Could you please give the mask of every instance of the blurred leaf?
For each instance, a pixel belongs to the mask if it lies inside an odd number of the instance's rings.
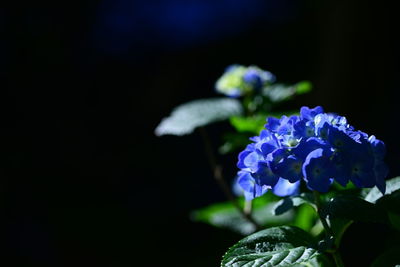
[[[225,134],[224,134],[223,138],[225,141],[223,145],[219,148],[219,153],[224,154],[226,154],[232,152],[236,150],[242,150],[251,142],[249,138],[254,135],[246,133],[227,133]]]
[[[237,99],[227,98],[215,98],[211,99],[206,99],[196,100],[180,105],[174,109],[169,117],[163,119],[154,132],[158,136],[169,134],[179,136],[192,133],[197,127],[203,126],[218,121],[225,120],[233,116],[237,116],[242,114],[242,108],[241,104]]]
[[[230,122],[233,127],[239,132],[250,132],[256,135],[258,135],[263,128],[266,123],[266,116],[262,115],[257,115],[255,116],[248,117],[238,116],[234,116],[230,118]]]
[[[315,223],[318,217],[316,211],[312,206],[308,205],[301,205],[297,210],[295,214],[295,217],[293,225],[298,227],[308,232],[311,230]]]
[[[298,94],[304,94],[310,92],[312,89],[312,83],[308,81],[303,81],[299,82],[295,85],[297,95]]]
[[[221,203],[217,203],[193,212],[191,216],[193,220],[202,222],[221,228],[225,228],[244,235],[247,235],[255,231],[254,225],[248,222],[237,210],[232,204],[231,202],[225,202]],[[272,215],[272,206],[276,203],[265,197],[260,197],[253,200],[253,209],[252,216],[261,226],[272,226],[281,225],[290,222],[293,218],[293,213],[289,213],[279,216]],[[245,201],[241,200],[242,204]]]
[[[239,241],[237,244],[230,248],[223,258],[221,265],[222,267],[245,266],[251,267],[262,266],[323,266],[322,261],[327,262],[323,255],[316,249],[316,240],[308,233],[296,227],[290,226],[281,226],[263,230],[249,236]]]
[[[267,97],[273,102],[281,102],[283,101],[288,100],[296,94],[296,88],[293,86],[289,86],[282,84],[275,84],[264,88],[263,93],[263,95]]]
[[[364,194],[367,192],[368,192],[365,197],[364,199],[369,202],[374,203],[384,195],[379,191],[379,189],[375,187],[371,189],[365,189],[363,190]],[[386,180],[386,190],[385,195],[388,195],[397,190],[400,189],[400,177],[395,177],[395,178],[388,180]]]
[[[383,223],[387,222],[387,216],[384,210],[371,203],[353,195],[338,195],[329,200],[322,208],[321,215],[330,219],[336,219],[336,218],[352,220],[366,222],[379,222]]]
[[[303,94],[307,93],[312,90],[312,86],[311,82],[307,81],[302,81],[293,85],[275,84],[268,86],[263,89],[262,94],[267,97],[273,102],[280,102],[285,101],[291,99],[294,95],[299,94]]]
[[[306,203],[316,208],[314,202],[314,198],[312,194],[310,193],[301,193],[300,195],[296,196],[288,197],[284,198],[278,202],[277,202],[273,208],[274,215],[279,215],[284,213],[296,207]]]
[[[394,247],[392,248],[378,256],[371,265],[371,267],[389,267],[400,266],[400,247]]]
[[[320,235],[324,230],[324,228],[320,220],[317,220],[315,224],[310,230],[310,234],[316,237]]]

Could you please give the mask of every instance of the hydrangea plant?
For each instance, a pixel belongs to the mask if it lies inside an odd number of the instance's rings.
[[[375,223],[388,228],[387,243],[382,245],[370,266],[394,266],[400,262],[400,177],[387,180],[388,168],[384,161],[386,151],[385,144],[374,136],[355,129],[345,117],[332,113],[326,113],[320,105],[314,108],[302,107],[299,112],[280,110],[280,103],[311,90],[311,83],[304,81],[289,85],[277,83],[274,74],[255,66],[244,66],[235,64],[228,67],[215,85],[216,92],[226,96],[221,98],[195,100],[177,107],[170,116],[162,120],[155,132],[159,136],[169,134],[181,136],[199,130],[203,137],[205,149],[213,170],[214,177],[229,200],[223,203],[216,203],[192,213],[192,218],[219,228],[225,228],[247,236],[229,249],[223,257],[221,267],[248,266],[345,266],[346,259],[342,260],[340,249],[342,238],[352,223],[357,222]],[[205,128],[208,124],[225,120],[231,124],[233,132],[221,134],[224,144],[219,148],[220,156],[227,153],[238,153],[237,174],[231,187],[225,178]]]

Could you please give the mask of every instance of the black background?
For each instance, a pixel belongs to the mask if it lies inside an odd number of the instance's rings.
[[[174,106],[193,99],[216,96],[212,86],[226,66],[233,63],[254,64],[272,71],[282,82],[294,82],[307,79],[313,82],[315,90],[287,104],[287,108],[296,109],[303,105],[322,105],[326,110],[345,115],[354,126],[385,141],[388,149],[387,161],[391,170],[391,177],[399,174],[400,142],[398,136],[399,44],[396,38],[398,31],[394,7],[383,3],[363,1],[305,1],[268,2],[272,12],[260,13],[240,19],[222,18],[228,26],[202,31],[197,39],[196,30],[190,31],[190,38],[171,28],[171,41],[168,33],[149,28],[150,23],[138,23],[136,29],[125,32],[122,39],[113,28],[102,27],[100,22],[108,6],[100,1],[74,3],[63,1],[51,4],[19,3],[1,9],[0,93],[1,123],[0,140],[1,162],[1,189],[3,212],[5,251],[0,261],[10,261],[7,266],[217,266],[221,256],[241,236],[190,221],[189,211],[225,199],[211,177],[199,134],[179,138],[168,136],[159,138],[154,135],[154,129],[162,118],[168,114]],[[236,154],[222,158],[228,178],[234,175]],[[209,128],[214,143],[220,144],[219,134],[230,127],[222,123]],[[351,249],[356,258],[367,255],[365,248]],[[132,12],[133,19],[140,13]]]

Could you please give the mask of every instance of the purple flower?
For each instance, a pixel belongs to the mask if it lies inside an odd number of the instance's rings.
[[[260,135],[252,138],[253,143],[249,144],[244,151],[239,154],[238,166],[241,170],[239,172],[242,178],[239,184],[247,194],[247,198],[259,196],[269,190],[280,196],[296,194],[299,190],[300,181],[304,181],[309,189],[327,193],[331,184],[335,181],[344,186],[350,181],[360,188],[377,186],[381,192],[385,193],[385,179],[389,171],[383,160],[386,152],[384,143],[373,136],[369,136],[364,132],[355,130],[352,126],[348,124],[346,118],[335,114],[325,113],[321,107],[310,108],[302,107],[300,111],[300,116],[283,116],[279,119],[275,118],[268,118],[265,128]],[[250,190],[249,184],[253,184]]]

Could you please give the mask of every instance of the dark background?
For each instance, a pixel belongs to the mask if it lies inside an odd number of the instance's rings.
[[[288,108],[296,109],[303,105],[322,105],[327,110],[345,115],[354,126],[385,141],[388,148],[387,161],[391,170],[391,177],[399,174],[398,162],[400,158],[398,133],[399,47],[395,8],[385,3],[362,1],[269,0],[113,1],[80,1],[79,4],[61,0],[47,5],[36,2],[2,5],[0,13],[0,60],[1,156],[0,183],[3,211],[2,239],[7,244],[0,261],[11,261],[5,266],[217,266],[221,256],[240,236],[190,221],[189,211],[225,199],[210,174],[199,134],[183,137],[156,137],[153,132],[159,122],[174,106],[193,99],[216,96],[212,86],[226,66],[233,63],[255,64],[274,73],[281,82],[295,82],[307,79],[313,82],[315,90],[287,104]],[[227,176],[232,177],[235,171],[235,154],[222,158]],[[224,123],[209,127],[215,145],[220,143],[219,134],[229,128]],[[369,254],[352,248],[356,258]]]

